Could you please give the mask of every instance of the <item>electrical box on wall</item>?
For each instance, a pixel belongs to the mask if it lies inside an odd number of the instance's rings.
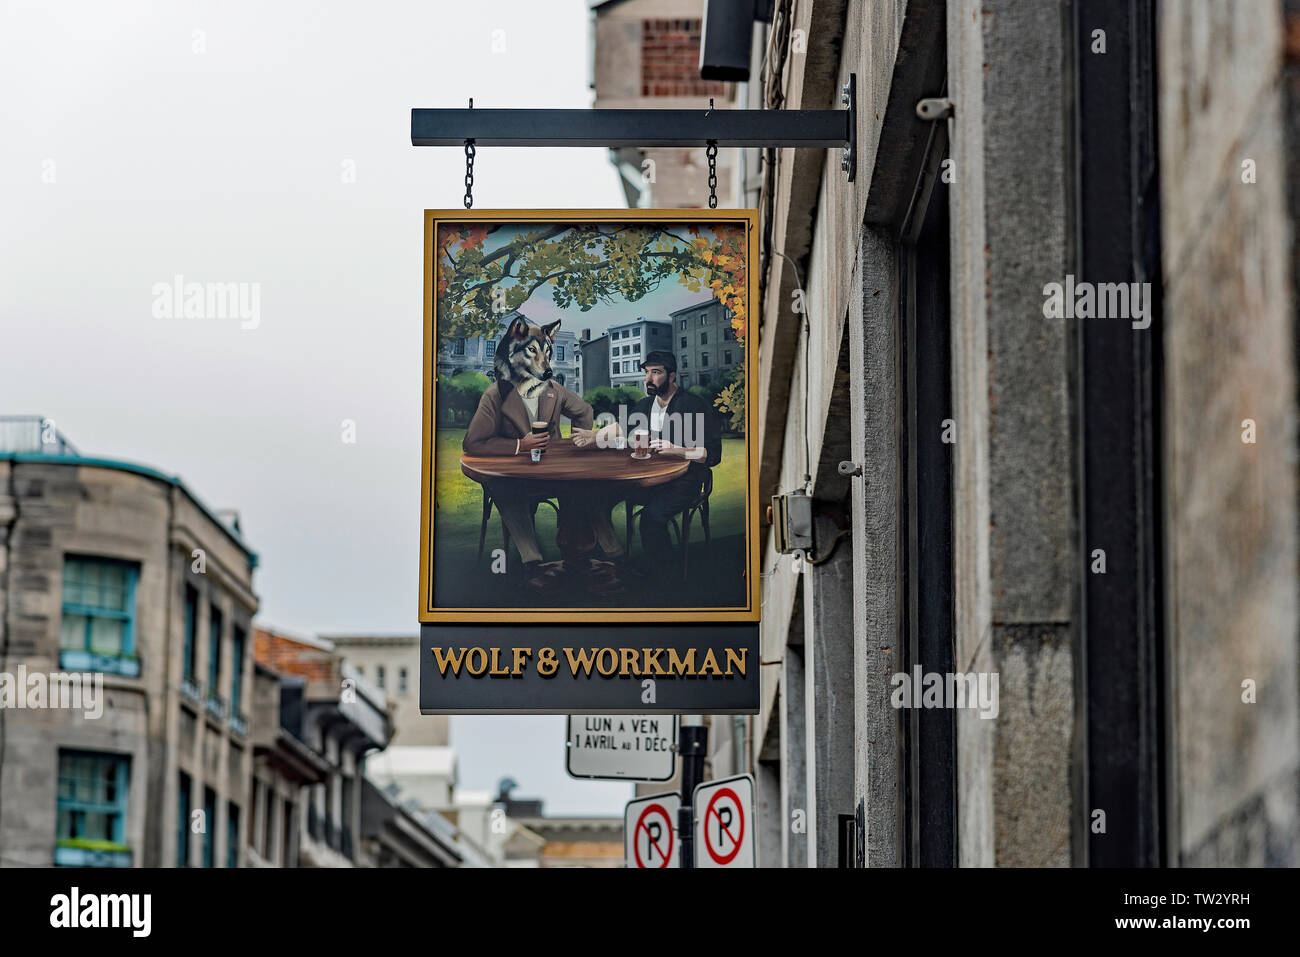
[[[791,554],[797,551],[810,552],[813,548],[812,500],[805,492],[800,490],[771,497],[771,513],[775,536],[774,544],[779,554]]]

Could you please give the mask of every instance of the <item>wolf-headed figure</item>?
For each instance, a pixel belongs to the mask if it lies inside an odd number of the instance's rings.
[[[496,349],[494,364],[496,379],[484,392],[462,444],[465,454],[479,456],[528,456],[533,448],[546,449],[549,443],[560,440],[560,416],[568,416],[574,428],[591,429],[594,409],[581,397],[554,380],[551,364],[554,338],[561,324],[559,320],[541,327],[520,314],[511,322]],[[484,483],[525,563],[525,581],[530,580],[541,558],[532,517],[540,494],[528,481],[510,480]],[[587,503],[563,497],[560,503],[560,534],[588,539],[594,529],[597,543],[608,558],[621,554],[622,549],[614,535],[606,508],[591,514]],[[547,423],[546,433],[533,433],[532,423]]]

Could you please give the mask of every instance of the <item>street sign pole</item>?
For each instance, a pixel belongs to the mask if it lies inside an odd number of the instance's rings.
[[[682,803],[678,813],[680,850],[680,867],[685,868],[694,868],[693,838],[694,834],[693,795],[696,786],[703,782],[704,765],[707,748],[708,728],[699,723],[693,724],[686,723],[690,718],[684,716],[679,732],[679,755],[681,759]],[[701,722],[701,717],[693,717],[694,722]]]

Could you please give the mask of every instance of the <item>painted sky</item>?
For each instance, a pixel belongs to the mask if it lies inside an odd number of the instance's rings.
[[[565,308],[556,306],[550,286],[539,287],[520,309],[531,321],[541,325],[561,319],[561,329],[580,336],[584,330],[591,330],[592,338],[597,338],[611,326],[633,321],[639,318],[667,320],[673,311],[711,301],[713,297],[710,292],[693,292],[669,277],[636,302],[621,301],[611,305],[599,303],[585,312],[575,305]],[[489,253],[510,241],[522,231],[542,229],[546,223],[507,224],[484,239],[484,251]],[[716,241],[715,230],[704,224],[697,224],[699,237]]]

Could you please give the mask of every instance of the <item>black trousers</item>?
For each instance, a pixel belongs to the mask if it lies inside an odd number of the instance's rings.
[[[668,528],[669,521],[680,514],[700,493],[703,480],[697,469],[691,467],[685,475],[670,482],[646,490],[640,500],[643,504],[640,526],[641,542],[645,553],[648,569],[655,573],[666,574],[673,557]]]

